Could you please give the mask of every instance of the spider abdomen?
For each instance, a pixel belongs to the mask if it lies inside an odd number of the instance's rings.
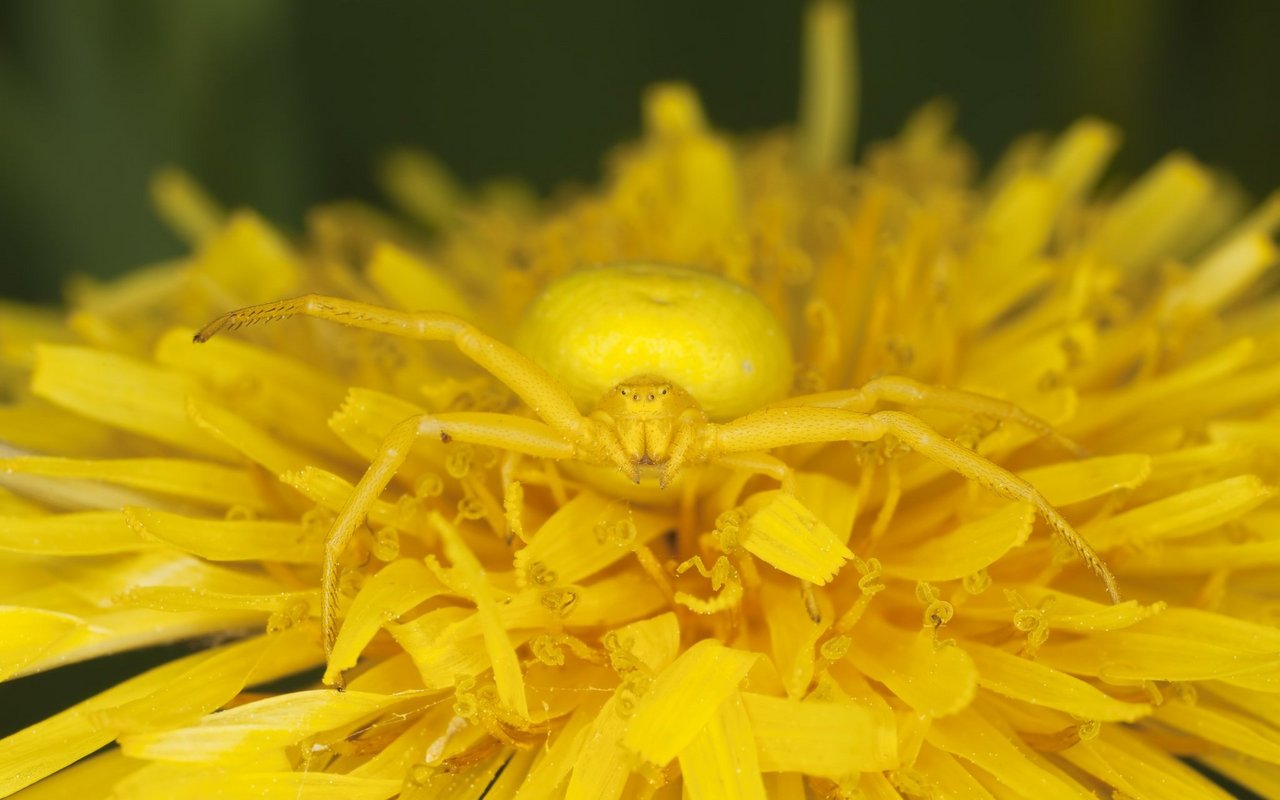
[[[792,360],[789,341],[780,323],[754,292],[710,272],[660,264],[627,264],[576,271],[552,283],[531,303],[516,332],[516,347],[556,377],[584,411],[621,383],[637,375],[661,376],[685,389],[711,419],[724,420],[755,410],[786,395],[792,383]]]

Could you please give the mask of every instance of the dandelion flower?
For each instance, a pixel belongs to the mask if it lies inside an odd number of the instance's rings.
[[[822,5],[813,14],[809,85],[801,131],[738,141],[713,130],[690,87],[659,85],[646,95],[644,136],[615,153],[603,186],[543,207],[509,192],[465,193],[426,157],[402,152],[384,164],[383,181],[406,214],[439,233],[424,245],[409,226],[355,205],[317,208],[304,238],[292,242],[250,212],[225,213],[179,173],[163,173],[153,186],[161,214],[193,245],[190,257],[75,291],[66,319],[7,306],[0,314],[2,377],[12,402],[0,409],[1,679],[151,644],[202,637],[219,643],[151,670],[0,741],[0,795],[154,797],[806,797],[1227,797],[1204,770],[1280,797],[1280,518],[1272,498],[1280,436],[1280,299],[1268,290],[1280,198],[1247,212],[1229,184],[1184,154],[1171,155],[1126,188],[1097,187],[1119,133],[1086,118],[1053,140],[1021,140],[981,183],[943,105],[928,105],[856,167],[843,163],[852,133],[841,7]],[[1009,402],[1051,424],[1056,436],[981,414],[909,408],[941,434],[1033,485],[1111,567],[1125,601],[1109,604],[1095,579],[1027,503],[1009,501],[887,438],[867,444],[800,444],[775,451],[795,481],[788,488],[739,468],[698,492],[635,492],[546,458],[513,459],[499,448],[420,439],[340,557],[338,636],[326,664],[320,631],[325,536],[390,429],[418,413],[522,410],[520,400],[449,347],[296,319],[193,345],[197,327],[232,308],[315,292],[408,311],[447,311],[504,340],[544,286],[589,264],[684,264],[721,275],[759,296],[790,337],[796,369],[790,394],[842,389],[891,374]]]

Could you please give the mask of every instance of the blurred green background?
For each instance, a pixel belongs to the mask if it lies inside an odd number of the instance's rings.
[[[410,144],[435,152],[466,182],[512,174],[546,190],[561,182],[595,179],[603,152],[639,129],[639,92],[655,79],[684,78],[698,85],[711,118],[721,127],[742,131],[787,125],[797,107],[801,3],[662,0],[593,3],[556,0],[476,0],[444,3],[335,0],[0,0],[0,295],[52,300],[70,272],[106,275],[178,254],[183,248],[154,218],[147,202],[147,177],[164,163],[185,166],[227,205],[255,207],[288,231],[297,231],[308,205],[347,196],[379,200],[372,178],[375,159],[393,145]],[[1280,112],[1275,32],[1280,31],[1280,3],[1182,0],[959,1],[869,0],[859,5],[863,98],[860,143],[892,134],[915,106],[936,94],[950,95],[960,108],[959,128],[988,164],[1013,136],[1031,129],[1057,130],[1082,113],[1095,113],[1122,125],[1127,136],[1116,170],[1134,174],[1171,149],[1184,148],[1213,165],[1230,168],[1255,195],[1280,185]]]

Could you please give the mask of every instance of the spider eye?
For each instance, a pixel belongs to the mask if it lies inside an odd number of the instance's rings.
[[[664,389],[661,390],[661,394],[665,396],[668,392],[668,390],[664,388]]]
[[[648,395],[648,400],[651,401],[655,400],[655,395],[651,393],[651,394]]]
[[[623,397],[627,396],[627,390],[625,389],[619,389],[620,393]]]

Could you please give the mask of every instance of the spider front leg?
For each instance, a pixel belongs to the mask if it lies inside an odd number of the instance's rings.
[[[326,537],[323,557],[321,622],[323,646],[327,663],[331,655],[338,634],[339,560],[359,526],[363,523],[374,500],[380,496],[404,462],[417,439],[424,436],[449,441],[457,441],[496,447],[537,457],[556,459],[572,458],[578,455],[577,448],[545,424],[517,416],[488,413],[459,413],[410,417],[394,426],[381,443],[377,454],[349,497]],[[329,666],[324,677],[325,682],[340,689],[343,684],[341,671]]]
[[[1113,604],[1121,601],[1114,576],[1092,547],[1031,484],[981,456],[949,440],[913,416],[901,412],[885,411],[868,414],[824,407],[774,407],[723,424],[711,426],[702,458],[714,462],[723,454],[770,449],[795,444],[842,441],[872,442],[890,434],[922,455],[980,484],[996,494],[1011,500],[1030,503],[1081,558],[1087,567],[1102,581]]]
[[[770,408],[818,407],[835,408],[870,414],[882,402],[886,401],[914,408],[924,408],[989,418],[1000,422],[1011,421],[1041,436],[1049,438],[1078,458],[1088,456],[1088,451],[1056,430],[1046,421],[1028,412],[1014,403],[973,392],[929,385],[905,377],[888,376],[874,379],[859,388],[792,397],[774,404]]]
[[[587,445],[594,433],[571,397],[544,369],[511,347],[482,332],[469,322],[448,314],[435,312],[402,312],[346,299],[306,294],[297,298],[251,306],[228,313],[212,321],[193,336],[196,343],[204,342],[220,332],[302,316],[326,320],[353,327],[419,340],[450,341],[465,355],[511,390],[540,418],[570,441]]]

